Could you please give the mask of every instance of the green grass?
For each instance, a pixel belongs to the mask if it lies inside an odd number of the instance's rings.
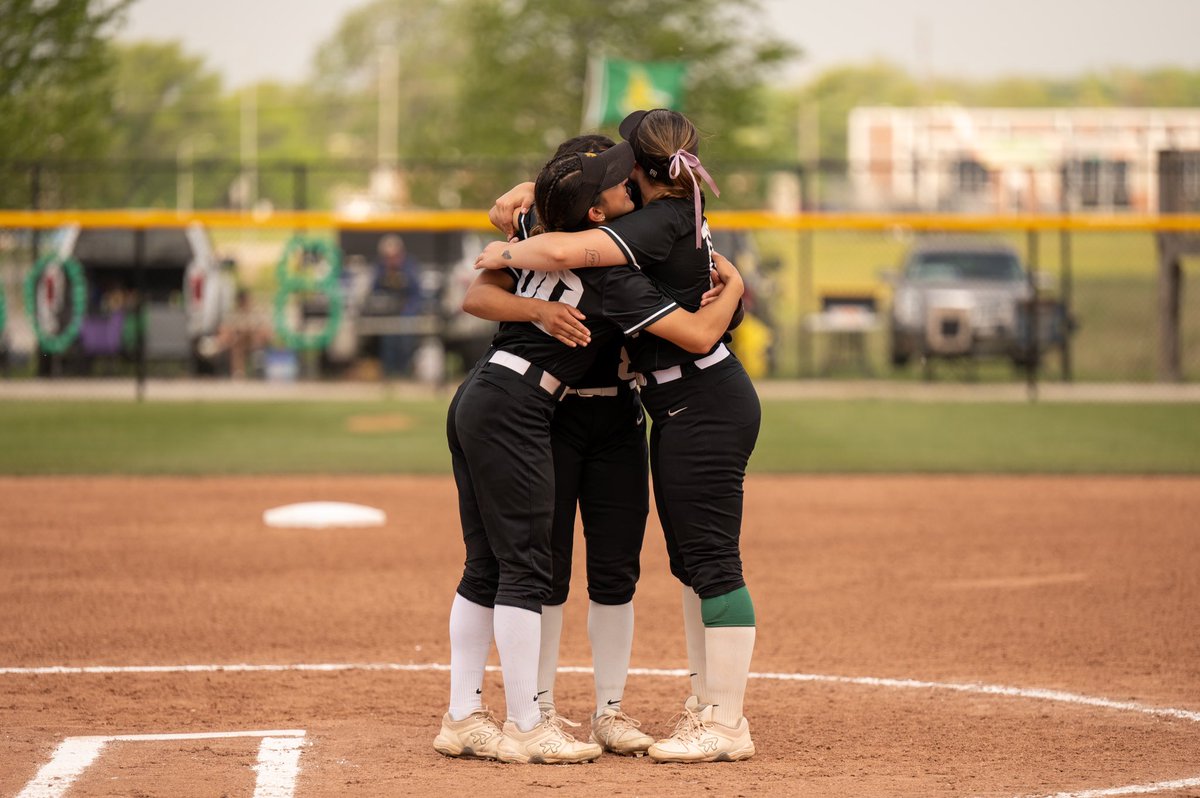
[[[431,401],[250,403],[0,402],[0,473],[12,475],[53,474],[263,474],[450,473],[444,423],[446,400]],[[1200,406],[1137,404],[993,404],[862,401],[764,401],[764,424],[751,468],[753,472],[1133,473],[1138,474],[1200,473]]]
[[[394,473],[448,473],[450,460],[445,441],[445,403],[432,401],[403,403],[242,403],[0,402],[0,424],[6,444],[0,452],[0,474],[87,474]],[[354,432],[350,425],[363,417],[384,422],[406,421],[408,429]]]
[[[993,404],[892,402],[874,401],[827,402],[765,402],[763,431],[753,464],[756,471],[784,472],[1107,473],[1200,473],[1200,407],[1189,405],[1116,404]]]

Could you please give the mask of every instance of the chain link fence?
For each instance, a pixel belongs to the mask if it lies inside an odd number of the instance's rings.
[[[756,250],[749,276],[753,304],[758,306],[770,332],[769,373],[774,376],[915,379],[1000,380],[1026,379],[1034,344],[1040,379],[1145,383],[1163,378],[1158,244],[1154,232],[1111,229],[1030,231],[995,219],[984,228],[917,231],[899,224],[887,230],[827,229],[800,231],[761,231],[752,236]],[[1200,380],[1200,305],[1185,293],[1180,311],[1180,379]],[[1021,268],[1001,280],[970,277],[970,257],[991,251],[1012,253]],[[1200,260],[1184,258],[1185,274]]]
[[[399,206],[449,211],[486,208],[502,190],[533,175],[541,164],[532,161],[377,164],[356,162],[263,163],[249,169],[233,161],[0,164],[0,205],[9,210],[156,208],[204,218],[205,211],[244,210],[239,223],[150,234],[141,242],[144,270],[134,268],[136,242],[128,224],[123,242],[82,253],[83,297],[78,308],[70,275],[58,265],[93,234],[71,228],[39,229],[11,224],[0,228],[0,370],[6,377],[156,374],[166,376],[237,373],[260,378],[453,379],[485,344],[492,326],[463,317],[456,308],[472,275],[468,262],[491,235],[477,209],[468,224],[337,226],[337,219],[374,218]],[[1151,225],[1124,226],[1116,216],[1071,216],[1062,225],[1030,224],[1040,216],[921,216],[917,225],[909,213],[863,218],[836,210],[857,210],[854,174],[842,163],[811,170],[792,163],[714,164],[722,194],[709,205],[716,247],[736,261],[748,281],[748,320],[734,335],[734,346],[755,377],[793,378],[1007,381],[1037,379],[1122,382],[1200,379],[1200,307],[1182,288],[1177,295],[1177,369],[1164,370],[1162,238]],[[377,282],[383,240],[397,235],[418,267],[405,289],[417,298],[403,308],[382,297]],[[290,241],[297,235],[332,243],[340,263],[336,297],[307,284],[285,292],[285,271],[328,269],[317,246],[302,246],[281,266]],[[254,223],[274,212],[313,209],[337,211],[316,228]],[[256,359],[240,366],[233,364],[222,323],[239,318]],[[990,254],[1016,263],[1000,280],[973,275],[972,257]],[[388,338],[409,337],[404,367],[394,373],[386,364]],[[47,351],[46,339],[67,334],[75,313],[81,320],[62,352]],[[1193,269],[1197,256],[1184,246],[1177,270],[1181,278]],[[290,329],[320,347],[282,347]],[[330,331],[330,302],[343,303],[336,330]],[[1181,175],[1200,174],[1188,161]]]

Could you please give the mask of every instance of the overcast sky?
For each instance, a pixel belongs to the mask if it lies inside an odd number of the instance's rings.
[[[831,0],[763,0],[767,14],[763,22],[801,47],[806,56],[786,73],[786,79],[799,81],[831,65],[883,58],[911,69],[915,74],[983,78],[1010,75],[1068,76],[1110,67],[1142,68],[1168,66],[1200,69],[1200,0]],[[234,86],[265,79],[296,81],[307,76],[316,46],[333,32],[346,12],[370,0],[135,0],[121,39],[179,39],[190,53],[202,56]]]

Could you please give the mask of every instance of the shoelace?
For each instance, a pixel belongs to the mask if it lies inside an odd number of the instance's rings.
[[[640,728],[640,722],[633,719],[623,712],[619,712],[612,716],[614,725],[618,724],[635,728]]]
[[[611,720],[607,723],[608,730],[607,737],[610,739],[618,737],[623,733],[630,730],[636,730],[640,728],[640,722],[633,719],[623,712],[619,711],[608,716]]]
[[[706,724],[701,720],[699,714],[686,709],[681,713],[671,737],[683,740],[689,740],[698,738],[703,732]]]
[[[482,707],[472,713],[472,716],[477,716],[480,720],[485,721],[500,730],[501,726],[494,714],[488,707]]]
[[[573,722],[552,710],[545,713],[543,717],[543,723],[555,728],[556,732],[568,740],[573,742],[577,740],[571,733],[566,730],[565,726],[578,728],[582,723]]]

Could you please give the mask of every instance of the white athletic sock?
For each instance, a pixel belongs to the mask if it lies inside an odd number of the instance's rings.
[[[706,681],[706,640],[701,608],[701,598],[691,587],[684,585],[682,589],[682,602],[689,671],[691,675],[692,691],[702,705],[709,703],[709,693]]]
[[[541,715],[536,694],[541,630],[540,613],[507,605],[497,605],[494,614],[494,631],[503,677],[508,720],[513,722],[522,731],[531,731],[540,720]]]
[[[451,609],[449,624],[451,651],[451,684],[449,713],[452,719],[461,720],[482,707],[482,688],[485,669],[493,637],[493,612],[491,608],[476,604],[456,593]]]
[[[627,678],[634,632],[634,611],[632,602],[619,605],[606,605],[589,602],[588,631],[592,652],[597,715],[607,707],[613,706],[619,709]]]
[[[542,711],[554,710],[555,704],[554,691],[559,655],[564,605],[543,605],[540,624],[540,648],[538,672],[538,702]]]
[[[718,724],[734,727],[739,725],[743,716],[743,704],[755,639],[756,629],[752,627],[707,627],[705,631],[707,658],[706,678],[709,700],[713,707],[713,720]]]

